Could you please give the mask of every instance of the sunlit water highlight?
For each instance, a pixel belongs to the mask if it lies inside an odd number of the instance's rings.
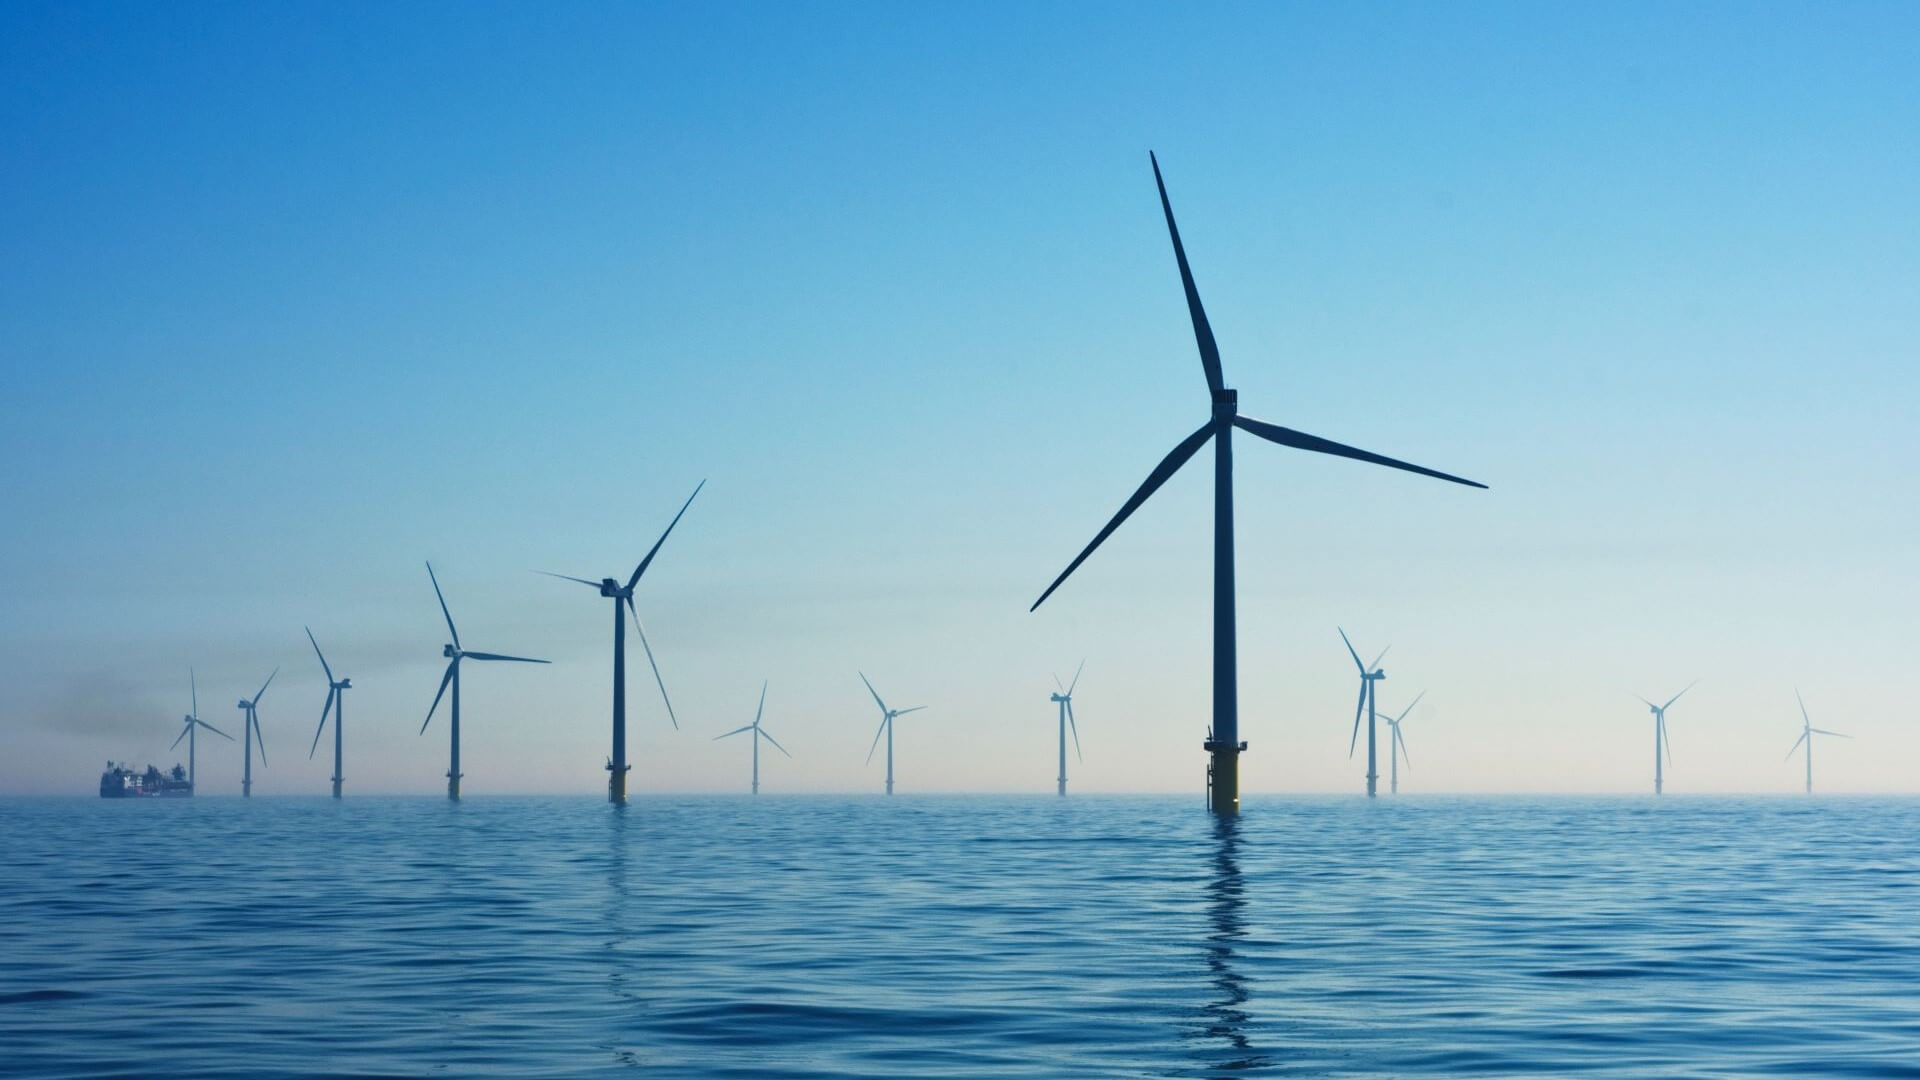
[[[0,800],[0,1073],[41,1076],[584,1075],[637,1069],[658,1076],[1649,1076],[1920,1077],[1920,801],[1847,799],[1250,799],[1238,826],[1219,827],[1193,798],[760,797],[638,800],[622,813],[592,799],[394,799]]]

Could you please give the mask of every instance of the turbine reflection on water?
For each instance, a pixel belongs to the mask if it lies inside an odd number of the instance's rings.
[[[1240,818],[1219,816],[1212,821],[1215,846],[1211,876],[1207,882],[1207,922],[1204,957],[1215,999],[1200,1007],[1201,1021],[1191,1037],[1202,1043],[1200,1056],[1207,1075],[1229,1075],[1270,1068],[1275,1064],[1270,1056],[1258,1050],[1248,1037],[1252,1021],[1246,1006],[1251,996],[1248,977],[1235,967],[1235,947],[1245,936],[1245,887],[1238,856]]]

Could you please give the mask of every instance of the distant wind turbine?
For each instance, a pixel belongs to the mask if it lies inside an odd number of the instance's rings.
[[[893,722],[897,717],[923,710],[927,706],[917,706],[898,710],[888,708],[866,677],[860,672],[861,677],[883,714],[883,718],[866,762],[870,764],[881,735],[886,735],[887,756],[886,795],[893,795],[894,784]]]
[[[1111,534],[1210,439],[1215,447],[1212,724],[1203,748],[1212,755],[1208,777],[1210,806],[1216,814],[1237,814],[1239,801],[1238,755],[1247,747],[1238,737],[1231,434],[1235,427],[1280,445],[1372,463],[1474,487],[1485,485],[1238,414],[1237,392],[1224,384],[1220,354],[1198,294],[1156,159],[1150,154],[1165,219],[1170,235],[1212,403],[1211,418],[1172,449],[1108,523],[1032,605],[1035,610]]]
[[[1696,684],[1697,679],[1663,704],[1656,705],[1644,697],[1637,698],[1649,707],[1655,719],[1655,795],[1662,794],[1664,783],[1662,751],[1664,747],[1666,760],[1670,764],[1671,756],[1670,741],[1667,734],[1665,719],[1665,711]]]
[[[441,684],[420,731],[423,735],[441,699],[451,683],[452,693],[450,704],[450,763],[448,773],[448,799],[457,801],[460,797],[460,687],[459,674],[461,660],[524,662],[546,664],[545,660],[464,650],[429,561],[427,568],[453,641],[443,647],[443,656],[450,659]]]
[[[764,739],[787,756],[792,757],[774,738],[761,727],[767,684],[763,680],[763,687],[754,722],[715,737],[714,741],[743,733],[750,733],[753,744],[751,793],[757,796],[759,785],[759,740]]]
[[[1386,673],[1377,666],[1388,649],[1383,649],[1371,664],[1363,664],[1343,630],[1337,627],[1358,669],[1361,681],[1352,736],[1350,740],[1350,759],[1354,754],[1362,712],[1366,714],[1369,743],[1366,789],[1368,797],[1376,797],[1377,789],[1376,726],[1375,684],[1386,678]]]
[[[1385,720],[1391,732],[1390,763],[1391,793],[1397,794],[1398,784],[1397,776],[1399,760],[1406,755],[1410,768],[1410,755],[1407,754],[1400,724],[1425,695],[1423,690],[1398,714]]]
[[[343,724],[344,690],[351,688],[350,678],[335,679],[309,628],[305,628],[329,683],[329,690],[309,755],[311,761],[317,746],[318,740],[327,723],[329,712],[333,714],[335,735],[333,774],[331,778],[332,797],[338,799],[342,797],[343,772]]]
[[[626,775],[630,768],[626,752],[625,691],[625,654],[624,635],[625,615],[630,613],[674,727],[678,729],[677,721],[633,600],[634,589],[668,536],[704,485],[704,479],[676,515],[660,538],[636,567],[623,587],[611,576],[598,582],[545,571],[535,571],[548,576],[579,583],[599,590],[600,596],[614,600],[613,702],[612,719],[612,752],[606,767],[609,774],[609,802],[618,805],[626,804]]]
[[[1829,730],[1812,728],[1809,715],[1796,687],[1796,698],[1803,716],[1803,731],[1787,755],[1787,761],[1805,743],[1806,777],[1806,793],[1810,795],[1813,789],[1812,756],[1813,735],[1818,734],[1851,739],[1852,736]]]
[[[267,763],[264,747],[264,737],[259,727],[257,716],[258,702],[277,673],[277,666],[253,698],[240,700],[236,706],[244,713],[243,724],[243,797],[250,797],[251,781],[251,762],[255,739],[259,741],[260,755],[263,768]]]
[[[169,749],[176,747],[183,737],[188,741],[189,747],[188,780],[190,789],[197,793],[196,780],[196,745],[195,730],[202,727],[233,742],[232,737],[197,717],[197,678],[190,667],[190,684],[193,711],[183,718],[183,729]]]
[[[1072,695],[1084,666],[1083,660],[1070,683],[1051,696],[1050,700],[1059,704],[1059,768],[1057,793],[1062,796],[1066,795],[1067,775],[1066,745],[1068,731],[1071,727],[1077,759],[1084,762],[1077,736],[1077,727],[1072,710]],[[1056,687],[1060,687],[1060,680],[1055,675]]]

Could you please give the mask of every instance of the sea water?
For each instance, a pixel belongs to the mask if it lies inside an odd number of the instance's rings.
[[[1920,1077],[1920,800],[1794,798],[1249,798],[1237,823],[1214,821],[1195,797],[875,797],[640,797],[622,810],[588,798],[170,800],[0,799],[0,1074],[32,1076],[733,1076]]]

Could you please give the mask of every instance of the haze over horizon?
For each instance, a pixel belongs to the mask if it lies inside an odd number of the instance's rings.
[[[899,792],[1052,792],[1055,675],[1085,659],[1071,791],[1199,794],[1209,699],[1210,466],[1186,467],[1034,614],[1030,604],[1206,408],[1205,388],[1146,156],[1156,150],[1227,373],[1246,414],[1488,482],[1486,493],[1242,440],[1236,458],[1242,772],[1246,793],[1360,793],[1365,753],[1346,756],[1356,679],[1336,626],[1368,657],[1388,645],[1382,707],[1428,695],[1407,722],[1402,793],[1650,792],[1653,700],[1701,681],[1672,711],[1668,794],[1800,791],[1798,687],[1817,725],[1853,735],[1815,748],[1818,793],[1920,792],[1915,550],[1920,259],[1920,10],[1910,6],[1369,8],[1021,9],[534,7],[421,4],[212,9],[15,4],[0,12],[0,353],[10,377],[1,404],[0,794],[88,794],[106,758],[167,766],[196,668],[202,717],[238,738],[236,701],[281,669],[259,710],[269,756],[256,795],[325,794],[328,747],[306,760],[327,688],[302,626],[354,687],[346,712],[346,796],[443,790],[444,718],[419,736],[447,640],[423,562],[430,557],[467,646],[552,659],[552,666],[485,665],[462,676],[466,793],[603,793],[610,657],[604,603],[533,571],[624,579],[696,483],[708,481],[635,596],[683,730],[670,727],[637,642],[629,640],[630,793],[746,791],[748,747],[711,737],[749,722],[766,678],[766,725],[794,756],[762,759],[764,793],[881,790],[882,765],[862,763],[879,718],[857,670],[897,707]],[[239,748],[202,741],[203,793],[238,793]]]

